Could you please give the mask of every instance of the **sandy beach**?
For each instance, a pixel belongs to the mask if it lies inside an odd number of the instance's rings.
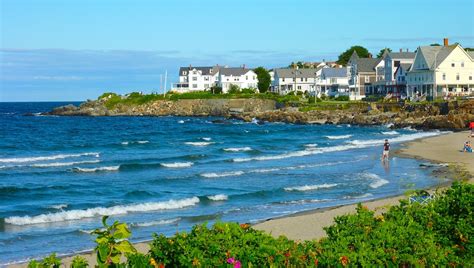
[[[334,217],[355,212],[356,204],[305,212],[280,218],[272,219],[257,224],[252,227],[267,232],[276,237],[284,235],[291,239],[298,240],[309,240],[321,238],[325,236],[325,232],[323,228],[334,224]],[[459,165],[469,172],[471,177],[469,181],[472,184],[474,177],[474,154],[465,153],[459,152],[463,144],[466,140],[474,141],[474,138],[468,138],[469,132],[465,131],[430,138],[422,139],[403,144],[397,155],[405,157],[411,157],[428,160],[439,163],[445,163]],[[391,197],[364,202],[363,204],[377,213],[381,213],[386,210],[389,206],[398,204],[400,199],[407,198],[402,195],[401,196]],[[149,250],[149,246],[147,242],[134,244],[139,251],[145,253]],[[88,260],[90,265],[96,265],[95,253],[84,253],[83,256]],[[64,257],[63,262],[68,268],[71,262],[72,257]],[[26,267],[26,264],[10,265],[10,267]]]

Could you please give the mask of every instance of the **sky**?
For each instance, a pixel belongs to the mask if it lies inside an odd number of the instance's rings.
[[[0,101],[78,101],[97,98],[103,92],[125,93],[134,91],[157,92],[162,91],[162,76],[168,72],[168,82],[177,82],[179,66],[225,65],[273,68],[286,66],[293,61],[309,61],[336,60],[339,54],[353,45],[362,45],[375,55],[386,46],[395,51],[401,48],[413,51],[419,46],[442,42],[442,38],[449,37],[450,43],[458,42],[465,47],[474,47],[474,0],[400,0],[396,1],[360,0],[158,0],[0,0]]]

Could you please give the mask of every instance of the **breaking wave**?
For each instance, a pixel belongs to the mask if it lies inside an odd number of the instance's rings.
[[[181,168],[190,167],[195,163],[191,162],[176,162],[174,163],[162,163],[160,164],[164,167],[171,168]]]
[[[213,140],[209,137],[203,137],[202,140],[207,141]]]
[[[146,144],[150,142],[147,140],[143,140],[145,141],[126,141],[121,143],[122,145],[137,144]]]
[[[223,194],[217,194],[219,195],[208,196],[206,197],[210,200],[215,201],[223,201],[228,200],[228,196]]]
[[[98,207],[81,210],[72,210],[46,214],[42,214],[37,216],[15,216],[6,218],[4,222],[14,225],[26,225],[59,222],[69,221],[108,215],[117,215],[138,212],[142,212],[178,209],[193,206],[200,202],[198,197],[189,198],[178,200],[171,200],[159,202],[153,202],[125,205],[121,205],[105,208],[107,207]]]
[[[130,226],[135,227],[147,227],[161,225],[173,224],[181,220],[180,218],[174,218],[176,219],[160,220],[147,222],[137,223],[131,223]]]
[[[386,131],[384,132],[380,132],[384,135],[399,135],[400,133],[396,131]]]
[[[389,183],[390,182],[382,178],[376,174],[372,173],[365,173],[361,174],[363,178],[368,178],[371,182],[368,186],[374,189],[378,188],[384,185]]]
[[[99,153],[91,152],[90,153],[70,154],[62,154],[47,156],[30,157],[16,158],[0,158],[0,163],[19,163],[32,162],[43,161],[61,159],[69,158],[73,158],[85,156],[90,156],[99,157],[100,155]]]
[[[230,172],[214,173],[205,173],[201,174],[202,177],[209,178],[230,177],[228,176],[239,176],[244,174],[246,172],[240,171],[234,171]]]
[[[103,166],[105,167],[89,168],[84,168],[74,167],[72,170],[75,172],[90,172],[88,173],[97,172],[101,172],[114,171],[118,171],[120,168],[120,166]]]
[[[250,147],[238,147],[234,148],[227,148],[223,149],[224,151],[231,152],[237,152],[246,151],[250,151],[253,149]]]
[[[207,146],[214,143],[215,142],[185,142],[186,145],[199,146]]]
[[[90,161],[86,161],[68,162],[61,162],[47,163],[43,163],[33,164],[29,166],[31,167],[43,168],[54,167],[59,167],[76,165],[81,164],[91,164],[98,163],[101,161],[99,160],[94,160]]]
[[[320,185],[306,185],[302,186],[288,187],[284,188],[285,191],[311,191],[321,189],[333,188],[339,184],[322,184]]]
[[[353,136],[351,135],[339,135],[337,136],[327,136],[325,137],[332,140],[343,139],[347,139]]]
[[[408,134],[400,136],[395,138],[389,139],[389,142],[396,143],[410,141],[422,138],[432,137],[440,135],[445,133],[447,132],[419,132],[421,133]],[[379,139],[375,140],[358,140],[348,141],[349,145],[350,144],[361,146],[370,146],[379,145],[383,144],[383,139],[377,140]]]

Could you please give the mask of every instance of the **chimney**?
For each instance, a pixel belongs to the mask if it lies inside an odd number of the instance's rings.
[[[192,65],[190,63],[189,68],[190,69],[192,69]]]
[[[409,52],[409,49],[407,47],[406,52]]]
[[[399,52],[402,53],[403,51],[402,47],[401,49],[400,47]]]
[[[370,53],[368,53],[368,58],[372,58],[372,54]]]
[[[245,69],[246,67],[245,63],[244,65],[243,63],[242,68]]]
[[[444,38],[443,41],[445,47],[449,46],[449,39],[448,38]]]

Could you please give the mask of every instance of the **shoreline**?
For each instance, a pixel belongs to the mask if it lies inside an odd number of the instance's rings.
[[[266,232],[276,237],[284,235],[290,239],[297,240],[308,240],[319,239],[325,236],[325,232],[322,228],[332,225],[335,217],[346,214],[354,213],[358,203],[361,203],[378,214],[383,213],[389,207],[398,204],[399,200],[407,198],[405,195],[393,195],[344,205],[306,210],[279,217],[262,220],[252,224],[253,228]],[[468,131],[455,132],[434,137],[424,138],[402,143],[399,148],[395,151],[394,155],[406,158],[412,158],[437,163],[444,163],[453,164],[455,169],[440,167],[441,172],[432,176],[451,176],[447,182],[428,188],[428,190],[442,189],[449,185],[456,179],[453,175],[461,170],[467,172],[468,182],[473,184],[474,178],[474,165],[469,165],[468,161],[474,161],[474,154],[461,153],[455,146],[462,147],[462,140],[467,139],[474,140],[474,138],[467,138]],[[74,256],[79,255],[87,259],[90,265],[96,265],[96,256],[93,250],[85,250],[78,253],[60,256],[65,266],[69,267]],[[149,244],[152,239],[134,243],[134,245],[140,253],[145,253],[150,249]],[[21,262],[7,265],[7,267],[27,267],[27,262]],[[438,146],[440,142],[444,146]],[[458,161],[463,159],[464,157],[465,161]]]

